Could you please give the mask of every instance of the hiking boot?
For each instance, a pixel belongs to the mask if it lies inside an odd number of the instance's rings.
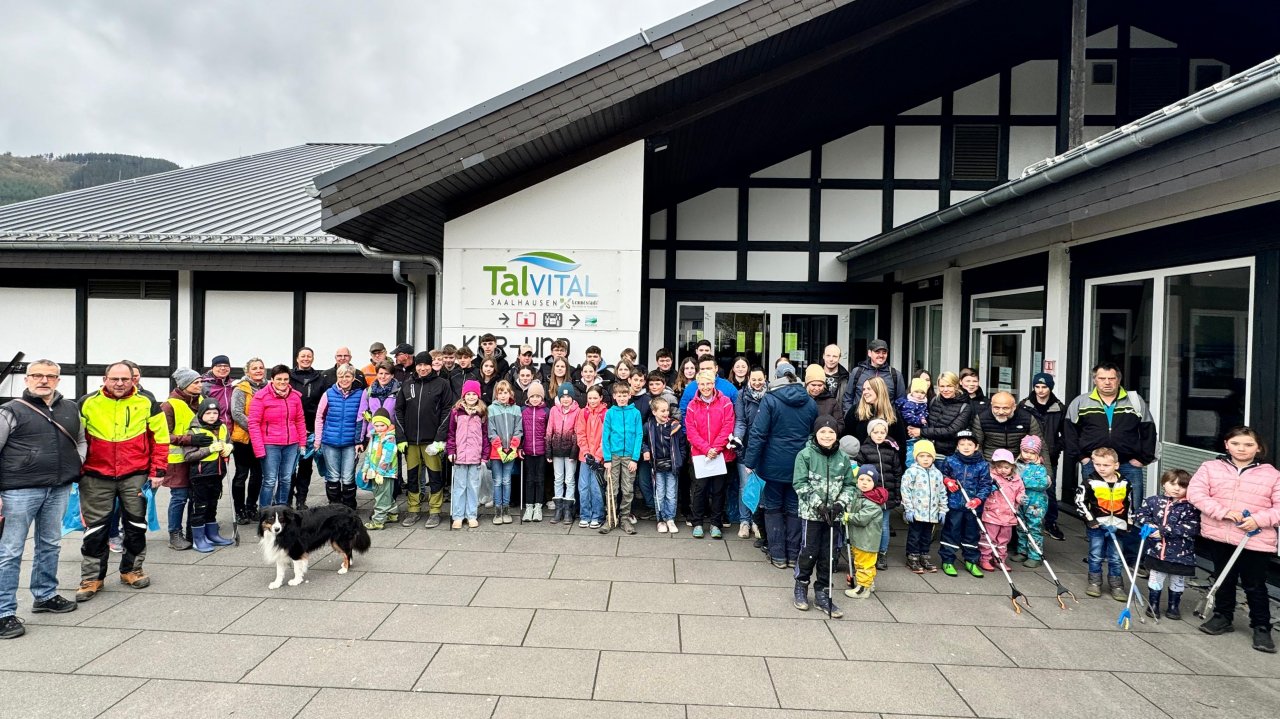
[[[120,580],[121,583],[136,589],[146,588],[150,585],[151,581],[149,577],[140,568],[133,571],[120,573]]]
[[[418,522],[421,517],[420,512],[406,512],[405,516],[401,521],[401,526],[408,527],[412,527]]]
[[[1065,541],[1065,535],[1056,524],[1045,526],[1044,530],[1044,534],[1058,541]]]
[[[25,629],[21,620],[14,615],[9,615],[4,617],[0,617],[0,639],[11,639],[19,637],[25,634]]]
[[[824,589],[815,591],[815,597],[814,606],[821,611],[833,619],[841,618],[844,613],[832,601],[828,590]]]
[[[1145,615],[1159,620],[1160,616],[1160,604],[1161,590],[1148,589],[1148,605],[1145,611]]]
[[[1181,620],[1180,607],[1182,592],[1177,592],[1169,591],[1168,596],[1168,603],[1165,617],[1171,620]]]
[[[1211,618],[1203,623],[1198,627],[1200,631],[1210,635],[1220,635],[1225,633],[1234,632],[1234,627],[1231,619],[1219,614],[1215,613]]]
[[[247,525],[254,521],[251,513],[247,510],[242,510],[236,513],[236,524],[243,526]]]
[[[530,504],[526,504],[521,520],[522,523],[531,522],[533,517],[533,511],[534,507]]]
[[[1088,578],[1088,583],[1086,591],[1087,596],[1094,597],[1096,598],[1101,596],[1101,583],[1102,579],[1100,573],[1089,573]]]
[[[632,525],[632,524],[626,521],[622,521],[619,526],[623,530],[625,534],[630,535],[636,534],[636,529]]]
[[[887,553],[882,552],[877,555],[876,569],[882,571],[889,569],[889,564],[887,558]]]
[[[945,563],[945,561],[942,565],[942,571],[945,575],[951,577],[955,577],[959,575],[954,564],[952,563]]]
[[[1008,556],[1008,560],[1013,562],[1020,563],[1024,562],[1029,558],[1020,552],[1016,552]]]
[[[66,599],[56,594],[47,599],[34,602],[32,608],[32,613],[66,613],[75,611],[77,607],[75,603]]]
[[[76,600],[78,603],[88,601],[103,589],[104,583],[102,580],[82,580],[76,594]]]
[[[606,521],[598,529],[598,533],[604,535],[609,534],[612,528],[610,526]]]
[[[502,512],[502,520],[503,524],[509,524],[514,523],[510,511],[510,507],[503,507]]]
[[[984,574],[981,568],[977,565],[971,562],[965,561],[965,569],[975,578],[983,578]]]
[[[907,566],[912,573],[919,574],[923,574],[924,570],[922,565],[920,556],[912,554],[907,556]]]
[[[807,598],[808,588],[807,584],[797,581],[794,586],[793,599],[793,605],[797,610],[806,611],[810,609],[810,605]]]
[[[182,531],[173,531],[169,533],[170,540],[168,545],[170,549],[179,551],[192,549],[192,542],[185,539]]]
[[[1126,602],[1128,598],[1128,593],[1125,589],[1123,579],[1119,577],[1109,577],[1110,590],[1110,594],[1113,599],[1120,602]]]
[[[1021,563],[1024,567],[1030,569],[1034,569],[1038,568],[1042,566],[1042,561],[1038,559],[1028,559]]]
[[[543,519],[543,508],[540,503],[533,505],[532,521],[539,524]]]
[[[710,532],[710,537],[713,539],[722,539],[722,532],[720,527],[712,525]]]
[[[1271,627],[1257,626],[1253,628],[1253,641],[1252,645],[1254,649],[1262,652],[1275,654],[1277,650],[1271,635]]]
[[[859,585],[854,586],[856,587],[844,591],[844,596],[855,599],[865,599],[869,597],[872,592],[870,587]]]
[[[932,563],[928,555],[919,555],[921,568],[927,573],[938,573],[938,567]]]

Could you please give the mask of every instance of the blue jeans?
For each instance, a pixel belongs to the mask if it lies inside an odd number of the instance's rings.
[[[453,471],[451,493],[451,516],[452,520],[471,519],[476,519],[478,515],[478,498],[482,469],[482,465],[478,464],[470,465],[454,464]]]
[[[168,530],[170,533],[181,532],[183,528],[182,522],[184,513],[187,507],[189,496],[189,488],[170,488],[170,499],[168,509]]]
[[[1087,528],[1087,535],[1089,542],[1088,567],[1091,574],[1100,574],[1102,570],[1102,561],[1106,557],[1109,577],[1122,577],[1124,573],[1113,542],[1104,529],[1099,528]],[[1126,534],[1137,534],[1135,533],[1117,533],[1122,545]]]
[[[785,515],[798,516],[798,497],[792,484],[779,482],[766,481],[761,493],[760,508],[767,511],[781,509]]]
[[[32,594],[36,601],[46,600],[57,594],[57,577],[62,521],[67,506],[70,488],[69,484],[58,487],[23,488],[0,492],[6,521],[3,534],[0,538],[0,617],[16,615],[16,596],[19,582],[21,557],[30,527],[35,524],[35,548],[30,587]]]
[[[741,499],[747,483],[750,474],[742,462],[737,462],[738,488],[738,505],[739,518],[741,522],[750,525],[754,524],[753,513],[751,509],[743,503]]]
[[[1140,506],[1145,496],[1144,488],[1145,482],[1145,467],[1136,467],[1126,462],[1120,462],[1118,473],[1128,484],[1132,505],[1135,509]],[[1137,556],[1137,550],[1140,538],[1137,532],[1122,532],[1118,535],[1127,562],[1132,565]],[[1087,461],[1081,466],[1081,478],[1088,476],[1092,471],[1092,461]]]
[[[517,462],[507,463],[497,459],[489,461],[493,480],[494,507],[510,507],[512,475]]]
[[[653,481],[653,472],[649,461],[642,461],[638,463],[636,478],[636,483],[639,487],[639,494],[643,499],[645,507],[651,511],[655,508],[655,498]]]
[[[654,499],[657,512],[657,519],[661,521],[674,520],[676,511],[676,497],[678,489],[678,477],[672,472],[659,472],[654,473],[656,482]]]
[[[883,511],[882,524],[882,534],[879,551],[882,554],[887,553],[889,547],[891,510],[887,509]]]
[[[578,481],[579,503],[579,514],[581,520],[602,522],[604,518],[603,494],[595,474],[585,462],[581,462]]]
[[[266,445],[266,455],[262,458],[263,476],[257,505],[262,509],[274,505],[283,505],[288,503],[291,476],[297,462],[299,447],[295,444],[288,445]]]
[[[326,482],[348,486],[354,484],[356,453],[356,446],[341,447],[325,444],[321,444],[321,455],[323,459],[324,478]]]
[[[552,461],[554,477],[554,494],[556,498],[573,501],[576,494],[575,490],[577,473],[577,459],[572,457],[554,457]]]
[[[740,478],[738,471],[738,463],[734,461],[728,463],[728,473],[726,478],[724,491],[725,499],[722,516],[725,523],[737,523],[741,521]]]

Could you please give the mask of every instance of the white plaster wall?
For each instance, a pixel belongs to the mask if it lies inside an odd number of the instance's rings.
[[[993,115],[998,114],[999,106],[999,75],[994,75],[967,86],[955,92],[953,102],[953,112],[957,115]]]
[[[205,297],[204,357],[200,361],[206,368],[212,357],[221,354],[228,355],[234,367],[242,368],[249,357],[260,357],[269,367],[275,364],[293,364],[293,292],[207,291]],[[367,343],[364,348],[352,347],[354,359],[367,359]]]
[[[894,195],[893,226],[896,227],[916,218],[935,212],[939,209],[938,194],[937,190],[895,190]]]
[[[937,179],[940,175],[940,128],[935,126],[900,126],[895,129],[895,144],[894,175],[895,179]]]
[[[903,112],[899,115],[908,116],[919,116],[940,115],[942,106],[941,98],[937,98]]]
[[[950,190],[950,204],[954,205],[966,199],[982,194],[982,191]]]
[[[819,252],[818,276],[818,280],[822,282],[845,282],[847,275],[847,266],[842,262],[837,259],[840,253],[836,252]]]
[[[822,147],[821,166],[822,177],[827,178],[854,179],[879,179],[883,177],[884,126],[869,126],[826,144]]]
[[[655,366],[652,361],[655,351],[665,345],[665,289],[656,288],[650,290],[649,303],[650,310],[649,319],[647,352],[641,358],[641,362],[651,369]]]
[[[650,239],[657,240],[667,240],[667,210],[663,209],[650,215],[649,227]]]
[[[718,188],[678,204],[676,211],[676,240],[719,241],[737,241],[737,212],[738,192],[737,188]]]
[[[736,279],[736,252],[730,251],[677,251],[676,256],[676,279],[696,279],[729,280]]]
[[[809,255],[808,251],[782,252],[767,252],[749,251],[747,257],[747,279],[754,281],[784,281],[803,282],[807,280]]]
[[[141,365],[170,366],[169,342],[172,332],[170,320],[170,302],[166,300],[120,299],[90,298],[87,303],[87,362],[91,364],[105,364],[127,358]]]
[[[794,189],[751,188],[749,192],[748,227],[748,239],[754,241],[808,241],[809,219],[809,190]]]
[[[74,289],[33,288],[12,288],[0,287],[0,305],[6,309],[0,316],[0,366],[6,365],[18,351],[25,352],[24,363],[40,359],[50,359],[62,365],[69,365],[75,362],[75,346],[76,306]],[[25,386],[21,372],[0,383],[0,396],[10,397],[20,396]],[[67,379],[59,389],[66,395],[75,394],[75,382]]]
[[[306,294],[306,319],[304,329],[304,343],[314,349],[317,367],[331,367],[334,350],[341,345],[351,348],[354,362],[367,357],[367,349],[374,341],[381,341],[390,349],[396,344],[398,296],[392,294],[312,292]],[[414,348],[419,351],[431,349],[420,341]],[[420,290],[425,290],[425,286],[420,284]]]
[[[655,280],[666,279],[666,274],[665,251],[661,250],[649,250],[649,278]]]
[[[1054,156],[1055,152],[1056,131],[1054,127],[1026,126],[1010,126],[1008,173],[1009,178],[1018,178],[1024,168],[1046,158]]]
[[[1016,66],[1011,70],[1011,114],[1018,115],[1036,114],[1043,115],[1053,115],[1056,111],[1056,60],[1032,60]]]
[[[1177,44],[1166,39],[1136,27],[1130,27],[1130,47],[1137,49],[1161,49],[1176,48]]]
[[[806,178],[810,177],[811,161],[811,152],[804,152],[797,155],[753,173],[749,176],[756,178]]]
[[[821,190],[820,232],[821,242],[856,242],[878,234],[881,230],[882,192],[875,190]]]
[[[1086,47],[1090,49],[1094,48],[1105,49],[1113,49],[1117,48],[1118,38],[1118,28],[1113,26],[1092,35],[1086,37]]]
[[[1113,66],[1117,63],[1113,60],[1089,60],[1085,99],[1085,114],[1101,114],[1110,115],[1115,114],[1116,102],[1116,84],[1096,84],[1092,82],[1093,65],[1106,64]],[[1117,69],[1113,74],[1113,79],[1118,73]]]

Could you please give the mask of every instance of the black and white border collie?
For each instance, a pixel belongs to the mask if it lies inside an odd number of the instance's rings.
[[[352,564],[353,551],[364,553],[371,547],[370,536],[354,510],[336,503],[298,511],[282,504],[261,509],[258,530],[263,561],[276,566],[276,578],[267,588],[275,590],[282,585],[288,565],[292,564],[294,576],[288,583],[291,587],[303,583],[308,564],[308,554],[328,543],[342,556],[342,565],[337,573],[346,574]]]

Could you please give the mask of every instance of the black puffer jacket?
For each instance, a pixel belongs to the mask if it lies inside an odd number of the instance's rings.
[[[921,438],[932,441],[939,456],[949,456],[955,452],[956,444],[956,433],[963,429],[968,429],[971,422],[970,402],[962,391],[957,391],[956,396],[950,399],[937,395],[928,405],[928,424],[921,428]]]
[[[859,450],[857,459],[859,466],[874,465],[880,473],[881,485],[887,490],[889,497],[885,505],[886,509],[894,509],[901,504],[901,497],[900,488],[904,467],[898,451],[887,441],[882,444],[876,444],[868,440],[862,443]]]
[[[319,403],[328,387],[323,373],[313,367],[305,370],[296,368],[290,370],[290,385],[299,393],[305,418],[306,426],[308,433],[314,431],[315,419]]]

